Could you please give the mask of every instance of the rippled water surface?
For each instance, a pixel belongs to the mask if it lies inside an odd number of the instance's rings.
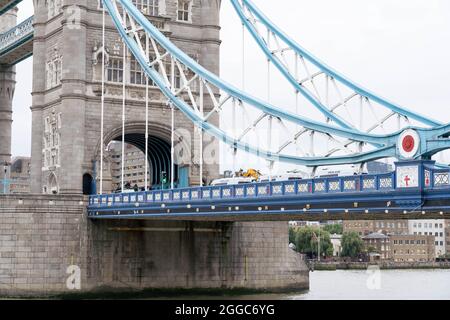
[[[443,299],[450,300],[450,270],[382,270],[378,273],[356,270],[340,270],[336,271],[315,271],[310,273],[310,291],[282,295],[274,294],[270,294],[212,297],[202,296],[177,297],[174,299],[278,299],[292,300],[313,299],[321,299],[325,300],[336,299],[343,300],[352,299],[352,300],[371,299],[377,300],[384,299],[399,299],[414,300]]]

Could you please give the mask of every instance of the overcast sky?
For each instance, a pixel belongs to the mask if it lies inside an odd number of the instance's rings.
[[[280,27],[299,43],[322,60],[358,83],[404,106],[445,122],[450,122],[450,1],[446,0],[279,0],[253,0],[257,5]],[[13,155],[30,155],[31,113],[29,109],[31,101],[32,57],[17,66],[17,78],[16,95],[14,100]],[[221,13],[222,27],[221,76],[237,86],[241,86],[241,25],[229,1],[223,0]],[[247,33],[246,70],[246,90],[265,99],[266,67],[264,57],[252,43]],[[19,7],[19,20],[32,15],[31,0],[26,0]],[[273,86],[274,93],[278,91],[276,82]]]

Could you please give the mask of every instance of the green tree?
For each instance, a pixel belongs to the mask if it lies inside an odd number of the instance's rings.
[[[364,244],[358,233],[351,231],[353,232],[345,232],[342,237],[341,242],[342,249],[341,256],[354,258],[358,256],[359,254],[363,252],[364,248]]]
[[[307,227],[299,228],[296,233],[295,242],[296,247],[299,252],[306,254],[310,257],[317,256],[318,252],[319,235],[320,233],[320,250],[321,256],[331,256],[333,253],[333,247],[330,238],[330,234],[324,230],[320,230],[316,227],[311,227]]]
[[[296,236],[296,230],[294,228],[290,227],[289,228],[289,244],[291,243],[295,244],[296,242],[295,238]]]
[[[339,224],[331,224],[325,225],[323,229],[331,234],[342,234],[343,232],[343,226],[340,222]]]

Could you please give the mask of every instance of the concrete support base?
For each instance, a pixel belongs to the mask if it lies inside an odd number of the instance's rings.
[[[49,196],[38,195],[24,197],[0,196],[0,295],[38,296],[71,293],[83,293],[119,290],[132,291],[152,288],[157,289],[250,289],[274,292],[307,289],[309,285],[309,271],[301,256],[288,248],[288,227],[286,222],[233,223],[229,222],[199,222],[111,221],[91,221],[86,219],[85,204],[81,196]],[[70,265],[79,266],[81,290],[68,289],[67,282],[71,275],[67,273]]]

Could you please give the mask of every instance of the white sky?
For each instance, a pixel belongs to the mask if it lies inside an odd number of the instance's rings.
[[[446,0],[309,0],[253,0],[257,5],[280,27],[301,45],[332,67],[363,86],[401,105],[444,122],[450,122],[450,1]],[[17,83],[14,104],[13,142],[12,150],[13,155],[29,155],[31,136],[31,98],[32,58],[17,65]],[[241,25],[229,1],[223,0],[221,16],[222,24],[221,77],[237,86],[241,86]],[[266,99],[266,64],[264,58],[247,34],[246,69],[246,90],[262,98]],[[31,0],[27,0],[19,6],[19,20],[24,19],[32,14]],[[282,104],[288,101],[281,97],[276,97],[276,92],[283,92],[284,83],[273,83],[274,102]]]

